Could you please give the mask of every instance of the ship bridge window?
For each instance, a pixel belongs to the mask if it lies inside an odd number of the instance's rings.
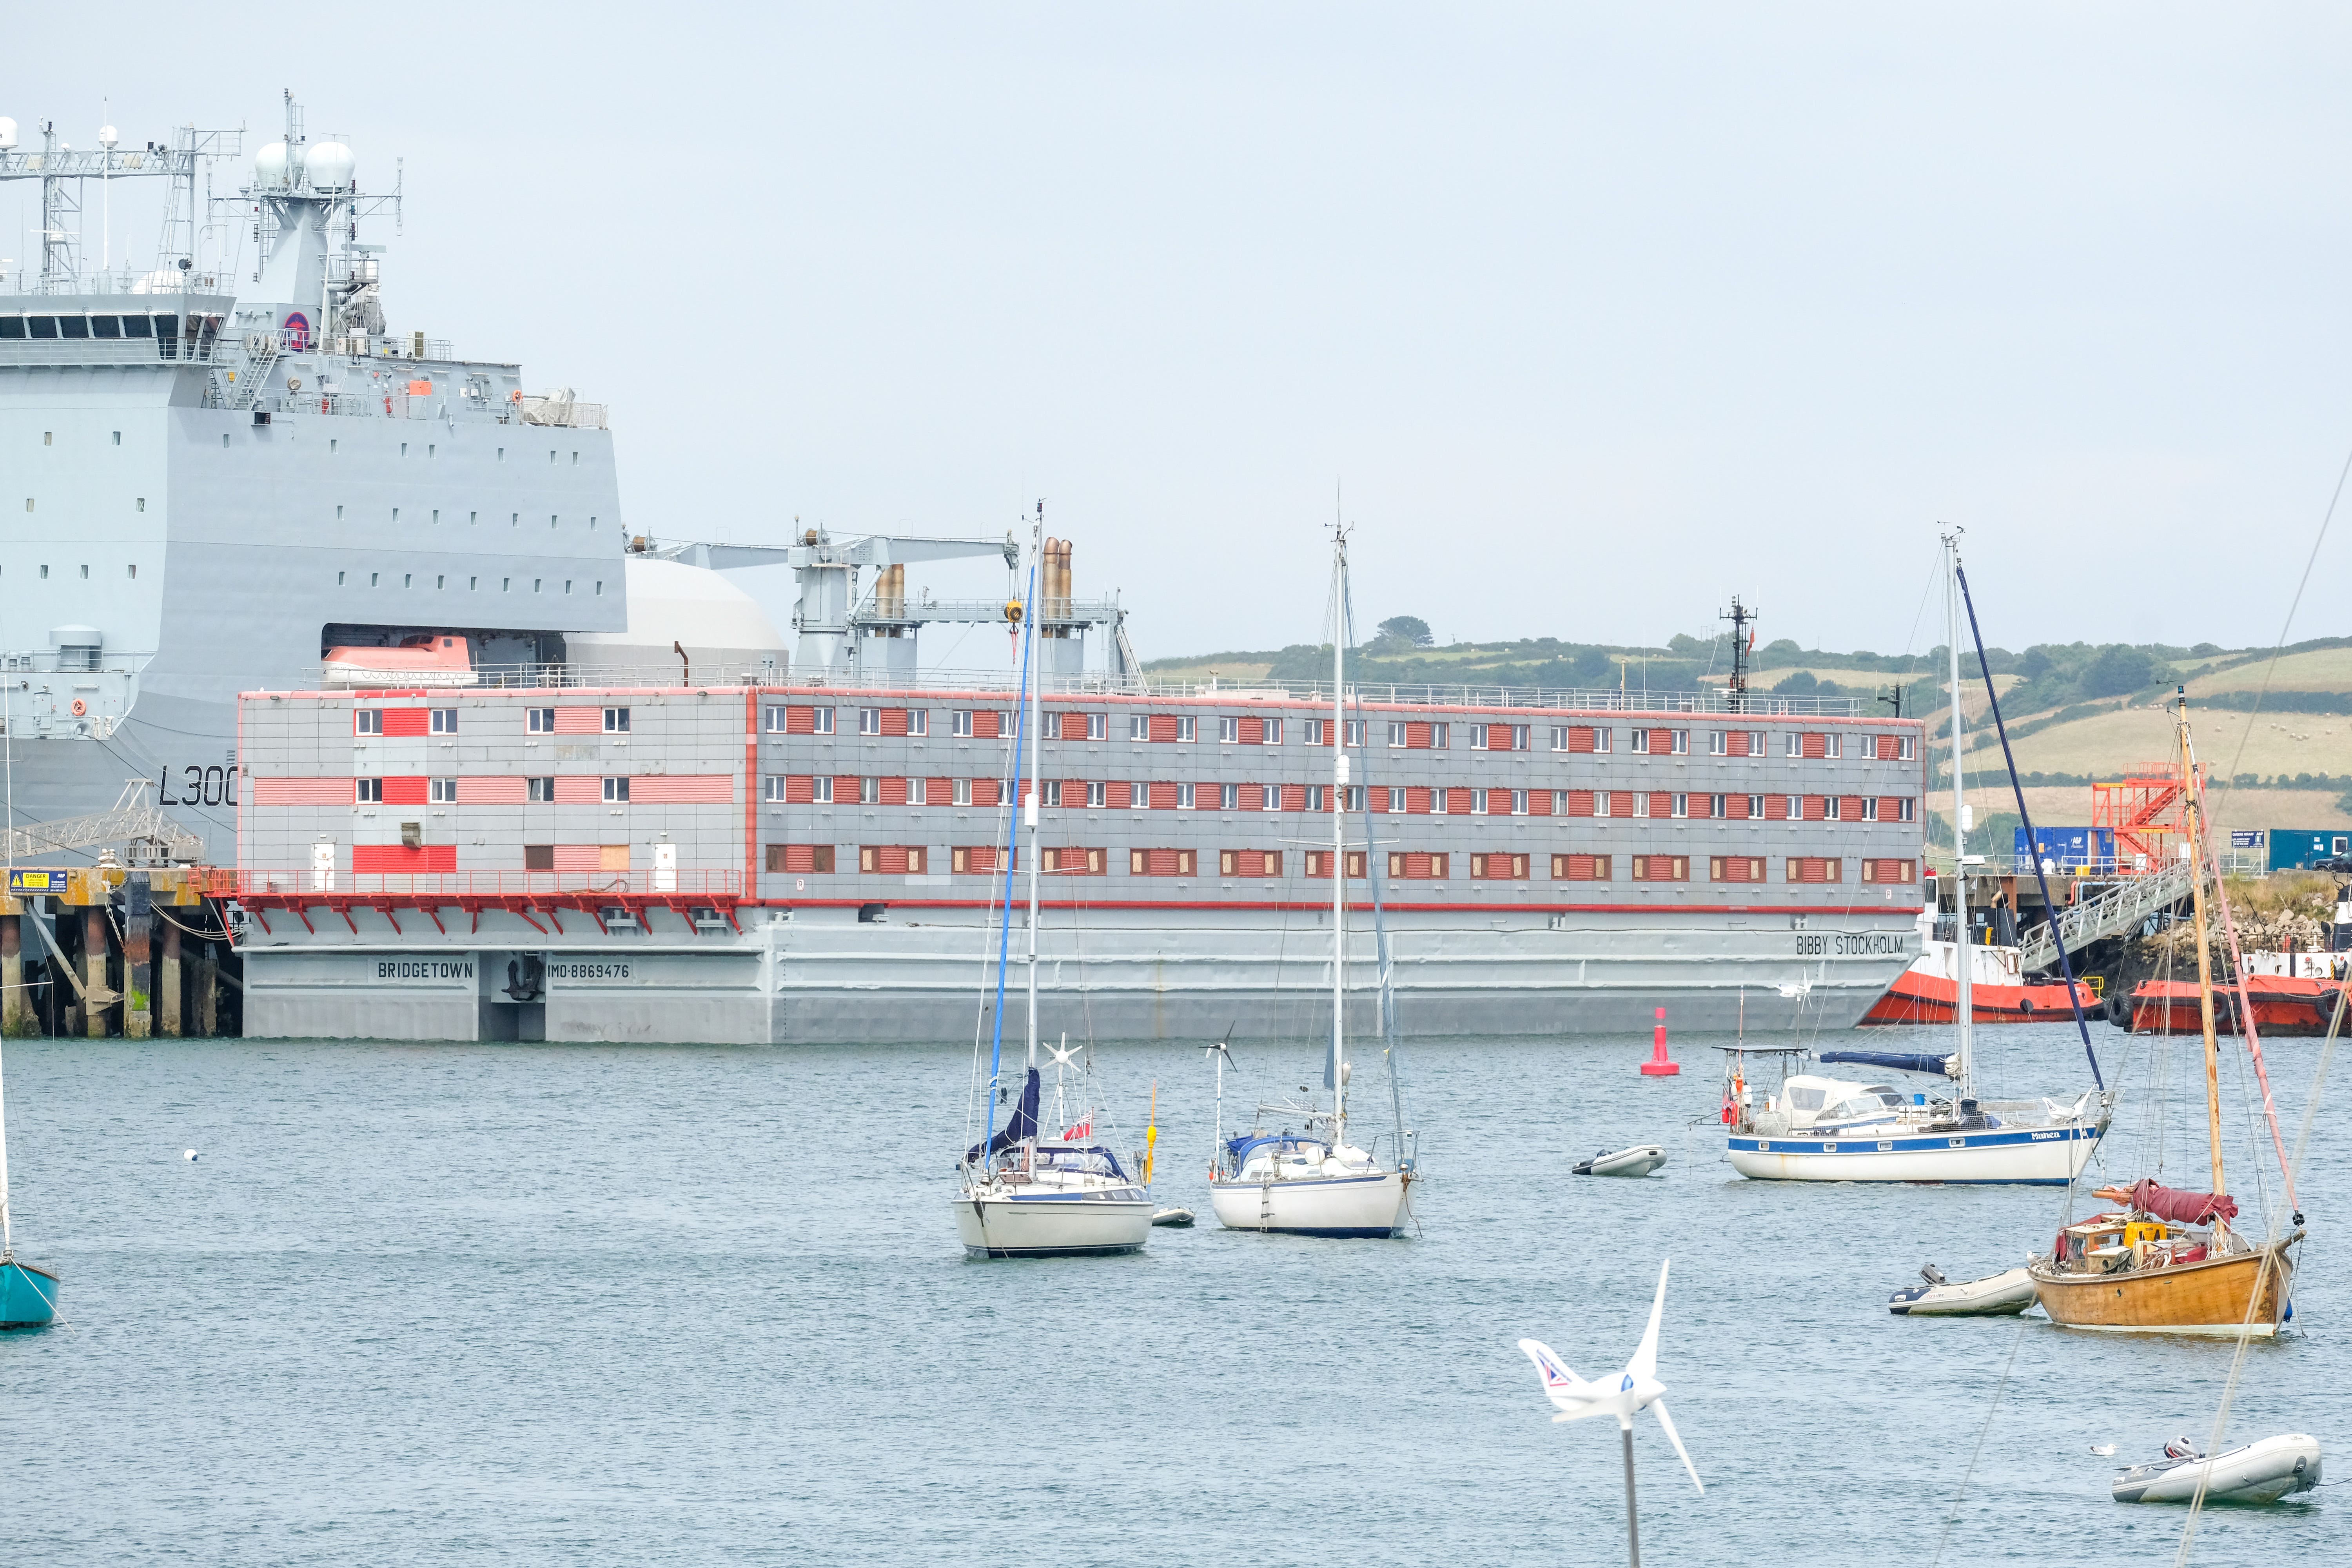
[[[25,319],[21,316],[0,316],[0,340],[10,341],[22,341],[26,334]]]
[[[36,340],[55,340],[59,336],[57,318],[53,316],[32,316],[26,318],[29,338]]]
[[[90,335],[89,317],[69,315],[58,318],[58,334],[62,339],[76,340],[87,340]]]
[[[121,318],[122,335],[126,338],[147,339],[152,335],[152,323],[150,317],[143,315],[131,315]]]
[[[120,317],[112,315],[97,315],[89,319],[92,338],[98,339],[119,339],[121,335]]]

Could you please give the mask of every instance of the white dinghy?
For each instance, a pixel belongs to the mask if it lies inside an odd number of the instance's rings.
[[[2130,1468],[2113,1481],[2112,1495],[2119,1502],[2190,1502],[2202,1484],[2206,1501],[2264,1505],[2315,1488],[2321,1482],[2322,1458],[2319,1441],[2305,1434],[2270,1436],[2205,1459],[2184,1436],[2167,1444],[2165,1459]]]
[[[1947,1279],[1932,1264],[1922,1268],[1923,1284],[1900,1289],[1890,1298],[1889,1310],[1894,1315],[1942,1316],[1993,1316],[2019,1314],[2036,1301],[2036,1288],[2027,1269],[2022,1266],[1976,1280],[1954,1283]]]
[[[1572,1167],[1572,1173],[1580,1175],[1640,1177],[1649,1175],[1666,1163],[1666,1152],[1661,1145],[1634,1145],[1616,1151],[1602,1151]]]

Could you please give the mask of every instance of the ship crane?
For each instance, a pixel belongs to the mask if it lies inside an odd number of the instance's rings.
[[[793,621],[799,638],[793,667],[796,679],[911,684],[917,673],[917,633],[926,624],[1006,624],[1010,617],[1003,601],[908,599],[904,571],[909,563],[1002,555],[1009,570],[1018,570],[1022,546],[1010,530],[1003,539],[872,535],[835,540],[821,528],[808,528],[795,546],[777,547],[698,542],[663,543],[643,535],[631,542],[631,552],[723,572],[789,564],[801,593]],[[1046,676],[1074,679],[1083,675],[1084,632],[1103,626],[1110,627],[1110,679],[1122,683],[1139,672],[1117,598],[1082,602],[1070,595],[1070,542],[1048,540],[1045,578],[1038,592],[1039,656]]]

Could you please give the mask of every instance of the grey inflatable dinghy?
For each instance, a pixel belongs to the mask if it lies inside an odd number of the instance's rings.
[[[2264,1504],[2315,1488],[2322,1479],[2321,1449],[2315,1437],[2298,1434],[2273,1436],[2222,1452],[2208,1462],[2184,1436],[2167,1444],[2165,1459],[2134,1467],[2121,1473],[2112,1484],[2112,1496],[2121,1502],[2188,1502],[2193,1500],[2201,1479],[2207,1501]]]
[[[1615,1151],[1603,1151],[1572,1167],[1572,1174],[1584,1175],[1639,1177],[1654,1173],[1666,1162],[1666,1151],[1659,1145],[1639,1145]]]
[[[1924,1284],[1900,1289],[1890,1298],[1889,1311],[1895,1315],[2016,1315],[2035,1303],[2036,1292],[2027,1268],[2021,1267],[1979,1279],[1956,1283],[1948,1281],[1932,1263],[1921,1270]]]

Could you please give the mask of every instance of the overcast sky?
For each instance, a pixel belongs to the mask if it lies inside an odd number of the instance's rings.
[[[92,143],[103,96],[133,146],[190,119],[274,135],[282,86],[306,100],[311,135],[346,134],[372,190],[405,157],[408,218],[386,268],[389,318],[612,406],[625,513],[640,531],[779,542],[795,516],[845,531],[999,532],[1037,497],[1076,550],[1079,593],[1122,590],[1143,655],[1276,646],[1318,637],[1335,481],[1356,524],[1359,605],[1425,617],[1442,637],[1643,640],[1706,630],[1732,591],[1763,606],[1762,637],[1896,653],[1938,640],[1934,609],[1913,635],[1938,519],[1964,522],[1990,640],[2273,640],[2352,441],[2351,15],[2339,6],[2057,6],[576,5],[188,14],[184,7],[28,8],[0,56],[0,113]],[[2344,633],[2347,519],[2331,537],[2294,635]],[[916,583],[993,592],[997,575],[915,570]],[[23,256],[26,205],[1,212],[0,254]],[[118,208],[117,235],[152,255],[153,226]]]

